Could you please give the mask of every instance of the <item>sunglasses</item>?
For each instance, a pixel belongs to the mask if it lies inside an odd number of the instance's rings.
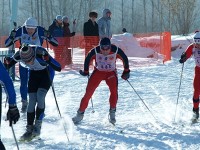
[[[100,46],[101,50],[105,50],[106,51],[110,49],[112,47],[109,45],[104,45]]]

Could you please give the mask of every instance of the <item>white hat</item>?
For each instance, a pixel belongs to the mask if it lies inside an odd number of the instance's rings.
[[[62,22],[62,16],[61,15],[57,15],[56,18],[56,20],[61,20]]]
[[[25,21],[24,26],[28,28],[36,28],[38,25],[38,23],[36,19],[31,17],[29,18]]]
[[[193,39],[194,39],[194,43],[199,44],[200,44],[200,32],[198,31],[196,31]]]

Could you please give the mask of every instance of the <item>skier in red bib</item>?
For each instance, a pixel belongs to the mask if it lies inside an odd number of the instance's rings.
[[[194,91],[193,94],[193,115],[192,122],[196,122],[198,120],[199,116],[199,103],[200,87],[200,56],[200,32],[198,31],[196,31],[194,37],[194,42],[188,46],[185,52],[181,55],[181,59],[178,61],[181,63],[183,63],[189,58],[193,55],[194,56],[195,64],[196,64],[195,69],[195,74],[193,84]]]
[[[77,112],[77,115],[74,117],[72,119],[75,124],[80,122],[83,118],[86,107],[87,109],[88,103],[94,92],[97,87],[99,86],[100,82],[104,80],[108,86],[110,91],[110,96],[109,101],[110,105],[109,116],[109,121],[114,124],[116,121],[115,116],[116,108],[118,97],[118,80],[116,66],[116,59],[118,58],[122,60],[124,66],[124,70],[121,77],[125,80],[129,79],[130,74],[129,65],[128,59],[126,55],[120,48],[115,46],[116,45],[112,45],[109,38],[106,37],[101,39],[100,44],[100,45],[94,48],[90,51],[85,59],[84,66],[84,71],[80,70],[80,74],[84,76],[89,76],[89,66],[90,62],[94,59],[95,61],[95,65],[94,70],[89,79],[88,84],[86,88],[86,92],[81,101],[80,106]]]

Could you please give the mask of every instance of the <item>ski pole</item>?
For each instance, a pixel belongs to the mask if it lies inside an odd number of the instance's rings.
[[[19,150],[19,147],[16,137],[13,126],[12,127],[12,123],[10,126],[11,126],[12,131],[15,142],[18,150]]]
[[[63,118],[60,111],[56,97],[55,90],[54,91],[53,81],[52,83],[52,87],[51,85],[54,97],[56,103],[57,109],[59,113],[60,118],[61,118],[64,130],[67,137],[69,143],[69,138],[67,132],[63,119]]]
[[[177,100],[176,105],[175,112],[174,123],[175,121],[176,115],[178,102],[179,98],[180,91],[182,79],[183,71],[184,67],[184,63],[183,62],[182,66],[180,78],[180,80],[178,92]]]
[[[148,106],[146,105],[144,101],[137,92],[129,81],[130,80],[126,80],[132,88],[136,94],[140,99],[148,110],[156,121],[156,118],[150,110]]]
[[[54,87],[53,82],[53,80],[51,84],[51,85],[54,97],[57,109],[62,122],[63,127],[69,143],[69,139],[66,128],[64,123],[63,118],[60,111],[57,100]],[[47,69],[47,73],[50,80],[51,80],[49,72],[49,69]],[[47,45],[47,52],[48,50],[48,43],[46,39]]]
[[[95,111],[93,105],[93,101],[91,96],[91,98],[92,109],[92,113],[96,112]],[[88,76],[88,83],[89,81],[89,74]]]

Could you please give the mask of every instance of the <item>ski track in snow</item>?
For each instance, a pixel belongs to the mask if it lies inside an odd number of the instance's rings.
[[[146,61],[140,60],[135,66],[131,66],[131,76],[129,80],[136,91],[151,111],[151,114],[128,83],[120,78],[122,72],[122,68],[119,64],[118,76],[119,74],[119,98],[117,107],[116,118],[117,122],[115,127],[108,122],[109,101],[108,100],[109,94],[107,85],[103,81],[96,90],[92,98],[94,109],[90,101],[83,120],[79,125],[74,125],[71,119],[76,113],[81,99],[84,94],[88,79],[79,75],[76,70],[83,68],[77,68],[74,70],[67,70],[56,74],[54,82],[54,87],[59,107],[63,118],[62,122],[57,109],[52,89],[47,93],[45,116],[42,128],[41,139],[25,143],[19,143],[20,150],[49,150],[53,149],[64,150],[114,150],[182,150],[199,149],[200,145],[199,140],[199,134],[200,130],[199,123],[190,126],[190,121],[192,114],[192,92],[193,68],[194,64],[192,59],[185,64],[177,108],[176,119],[174,123],[175,110],[177,101],[179,82],[180,82],[181,66],[178,62],[178,58],[174,58],[165,64],[155,63],[150,66],[147,65]],[[17,149],[13,138],[11,129],[6,122],[2,120],[1,135],[3,141],[7,149]],[[24,133],[26,124],[26,114],[21,114],[21,118],[14,127],[17,140]],[[19,82],[14,82],[17,94],[18,103],[18,107],[21,108],[19,89]],[[3,113],[2,117],[4,118],[7,111],[4,107],[5,101],[5,94],[3,94],[4,99],[3,104]],[[67,130],[67,136],[64,131],[63,122]],[[68,135],[69,143],[67,139]],[[93,113],[93,108],[95,112]]]

